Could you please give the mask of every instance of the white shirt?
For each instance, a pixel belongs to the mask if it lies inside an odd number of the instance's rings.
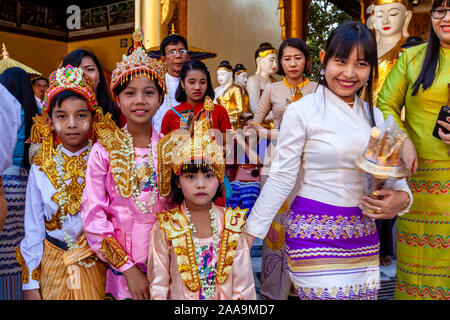
[[[40,282],[32,279],[32,272],[41,262],[43,251],[43,243],[47,233],[52,237],[64,242],[64,235],[62,229],[56,229],[53,231],[46,230],[44,218],[50,220],[57,211],[59,206],[56,202],[52,200],[52,196],[56,193],[56,189],[43,171],[37,166],[33,164],[30,170],[27,187],[26,196],[24,225],[25,227],[25,236],[20,245],[21,252],[29,271],[29,283],[23,283],[23,290],[38,289]],[[74,215],[67,214],[63,227],[75,243],[82,234],[82,220],[79,212]],[[64,148],[61,149],[67,156],[78,156],[87,149],[87,146],[73,154]],[[83,182],[84,178],[79,178],[79,184]],[[67,180],[66,183],[69,184],[71,180]],[[88,154],[85,157],[87,163]]]
[[[17,132],[21,125],[21,106],[19,102],[4,86],[0,84],[0,126],[1,130],[0,139],[0,173],[12,165],[12,158],[17,139]]]
[[[33,96],[35,97],[37,107],[39,111],[39,113],[41,113],[44,103],[45,100],[41,100],[43,101],[41,102],[40,98],[36,97],[38,96]]]
[[[306,96],[288,106],[283,116],[280,129],[276,155],[271,165],[269,176],[257,200],[247,221],[246,229],[249,234],[262,239],[266,235],[274,217],[295,184],[299,168],[303,169],[302,181],[297,195],[306,198],[336,206],[349,207],[356,207],[363,194],[363,173],[355,166],[355,160],[362,155],[370,137],[371,126],[369,121],[368,104],[356,96],[352,108],[329,90],[319,85],[317,92]],[[405,179],[400,179],[394,185],[392,189],[406,191],[412,197]],[[375,121],[378,126],[384,119],[380,109],[374,108]],[[409,207],[402,212],[408,211]]]
[[[156,129],[159,135],[161,130],[161,126],[164,116],[168,110],[180,104],[180,103],[176,101],[175,96],[176,91],[178,87],[180,80],[179,78],[171,76],[168,72],[165,76],[167,91],[166,95],[165,93],[163,104],[159,108],[153,117],[153,121],[152,119],[154,129]]]

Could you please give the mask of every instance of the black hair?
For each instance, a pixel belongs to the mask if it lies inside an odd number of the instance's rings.
[[[180,205],[184,200],[184,196],[181,189],[182,188],[178,188],[179,176],[172,173],[171,182],[171,188],[170,201],[175,204]],[[183,173],[196,173],[201,170],[202,173],[206,173],[212,171],[210,166],[204,162],[200,164],[191,164],[183,165],[181,169],[180,175]],[[215,195],[214,196],[211,201],[214,202],[218,198],[222,196],[221,187],[220,182]]]
[[[258,57],[260,52],[262,52],[268,50],[277,50],[268,42],[265,42],[261,43],[255,52],[255,64]]]
[[[121,92],[126,89],[128,85],[131,80],[129,79],[121,83],[120,83],[114,88],[113,89],[113,93],[117,98]],[[152,79],[154,80],[156,87],[161,98],[161,104],[163,103],[164,99],[164,95],[163,88],[160,86],[158,81],[157,78]]]
[[[17,67],[13,67],[5,70],[0,76],[0,82],[18,101],[21,105],[22,109],[24,109],[25,141],[30,137],[31,131],[33,124],[33,117],[38,114],[38,110],[29,75],[22,69]],[[29,159],[29,150],[30,144],[25,143],[23,166],[24,168],[29,169],[30,168]]]
[[[420,74],[415,82],[412,87],[412,91],[411,95],[414,96],[418,93],[420,86],[424,90],[428,89],[433,83],[439,71],[440,67],[439,57],[441,45],[440,44],[440,40],[435,32],[431,23],[427,46],[424,60]],[[450,6],[450,0],[434,0],[432,5],[432,9],[443,5]]]
[[[225,60],[223,61],[221,61],[221,62],[217,68],[225,68],[231,71],[231,72],[233,71],[233,67],[232,66],[229,62],[230,61]]]
[[[168,45],[172,44],[174,45],[181,42],[186,50],[188,47],[186,39],[182,36],[178,34],[171,34],[163,39],[160,45],[160,49],[162,57],[163,55],[164,57],[166,53],[165,50]]]
[[[425,41],[422,37],[418,36],[411,36],[406,39],[406,40],[401,46],[401,48],[405,49],[418,45],[423,44]]]
[[[175,98],[178,102],[187,102],[187,97],[185,92],[181,85],[181,81],[184,81],[187,75],[190,70],[197,70],[201,71],[205,73],[207,78],[207,88],[205,96],[209,96],[213,101],[215,97],[214,90],[212,84],[210,74],[208,69],[204,63],[198,60],[190,60],[185,62],[181,69],[179,74],[180,82],[176,91]]]
[[[69,53],[64,59],[62,65],[64,67],[71,65],[75,67],[79,67],[83,58],[88,57],[92,58],[98,70],[99,74],[99,83],[97,87],[96,94],[96,99],[98,104],[102,109],[104,114],[110,113],[114,122],[119,125],[120,111],[113,101],[109,93],[109,87],[106,80],[102,67],[98,59],[95,54],[90,51],[83,49],[78,49]]]
[[[372,32],[363,23],[352,21],[346,21],[332,31],[326,43],[325,50],[325,56],[322,64],[322,68],[325,69],[329,59],[335,57],[347,59],[355,46],[358,50],[358,56],[362,56],[371,68],[368,82],[367,82],[370,122],[372,126],[376,126],[373,107],[373,95],[372,90],[374,79],[378,77],[378,67],[377,46],[375,38]],[[318,82],[328,88],[325,77],[322,82],[321,78]],[[362,90],[362,88],[357,92],[358,96]]]
[[[283,54],[284,49],[287,47],[292,47],[297,49],[301,51],[303,54],[305,58],[305,64],[303,72],[304,74],[308,74],[311,72],[312,64],[310,52],[309,48],[306,43],[302,40],[297,38],[291,38],[283,41],[280,46],[278,52],[278,63],[279,67],[278,70],[278,74],[283,76],[286,74],[281,66],[281,62]]]
[[[242,71],[247,71],[247,70],[243,64],[236,64],[236,65],[233,70],[233,78],[235,81],[235,76],[237,72]]]
[[[37,77],[32,79],[31,82],[31,83],[33,87],[35,86],[37,81],[42,80],[46,81],[47,85],[49,85],[49,83],[48,79],[44,78],[46,77],[39,76]]]
[[[54,110],[55,106],[61,107],[61,105],[66,98],[74,97],[81,100],[85,101],[88,105],[88,102],[85,97],[84,97],[78,93],[69,89],[61,92],[54,96],[51,100],[50,105],[48,111],[48,115],[51,119],[52,118],[52,114]],[[95,111],[92,112],[93,116],[95,112]]]

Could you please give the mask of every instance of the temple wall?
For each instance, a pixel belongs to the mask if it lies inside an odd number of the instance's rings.
[[[67,53],[67,43],[58,41],[44,39],[35,37],[12,33],[0,31],[0,44],[4,42],[11,58],[20,62],[42,73],[46,77],[57,68],[57,65],[61,57],[64,57]]]
[[[238,63],[242,63],[249,71],[249,76],[253,74],[256,70],[254,55],[255,51],[261,42],[269,42],[277,49],[281,43],[281,30],[278,9],[278,0],[245,0],[216,0],[212,1],[198,0],[188,0],[188,44],[198,48],[216,53],[217,57],[210,59],[203,60],[211,72],[214,88],[218,85],[216,77],[216,68],[222,60],[228,60],[234,66]]]

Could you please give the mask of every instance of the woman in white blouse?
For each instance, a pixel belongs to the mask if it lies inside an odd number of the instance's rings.
[[[379,285],[379,241],[374,220],[390,218],[407,210],[410,205],[411,194],[405,180],[398,180],[392,190],[380,190],[378,194],[384,196],[382,201],[363,196],[363,174],[356,168],[355,161],[363,152],[368,142],[371,128],[382,123],[384,119],[381,112],[361,100],[357,94],[367,82],[370,93],[377,64],[376,41],[365,25],[351,21],[341,25],[332,32],[320,57],[323,68],[321,75],[321,84],[315,92],[287,106],[280,129],[276,157],[273,161],[268,179],[247,221],[248,243],[252,244],[255,237],[264,239],[274,217],[296,183],[299,170],[303,170],[299,191],[291,206],[289,220],[286,228],[285,239],[290,275],[300,299],[377,299]],[[377,214],[364,212],[358,207],[360,203]]]

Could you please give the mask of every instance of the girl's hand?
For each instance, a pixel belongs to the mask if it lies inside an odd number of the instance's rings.
[[[406,138],[403,144],[402,149],[402,157],[409,171],[408,175],[407,180],[409,180],[411,176],[411,172],[415,174],[416,174],[418,166],[418,157],[417,152],[413,143],[409,138]]]
[[[363,196],[360,202],[360,204],[369,209],[376,213],[371,213],[363,211],[363,214],[374,219],[391,219],[395,217],[400,211],[406,207],[410,200],[408,193],[404,191],[386,190],[383,189],[376,191],[376,195],[384,197],[380,200],[374,199],[368,196]]]
[[[30,290],[24,290],[24,300],[42,300],[39,289],[32,289]]]
[[[444,132],[441,127],[438,130],[438,134],[441,139],[445,144],[450,145],[450,133],[446,134]],[[442,126],[446,129],[450,131],[450,123],[438,120],[437,123]],[[450,122],[450,117],[447,117],[446,121]]]
[[[149,291],[149,282],[146,276],[135,266],[123,272],[124,277],[125,276],[128,288],[131,294],[133,300],[149,300],[150,296]]]
[[[245,236],[246,241],[250,251],[253,245],[254,240],[256,239],[255,237],[251,235],[246,233]]]

